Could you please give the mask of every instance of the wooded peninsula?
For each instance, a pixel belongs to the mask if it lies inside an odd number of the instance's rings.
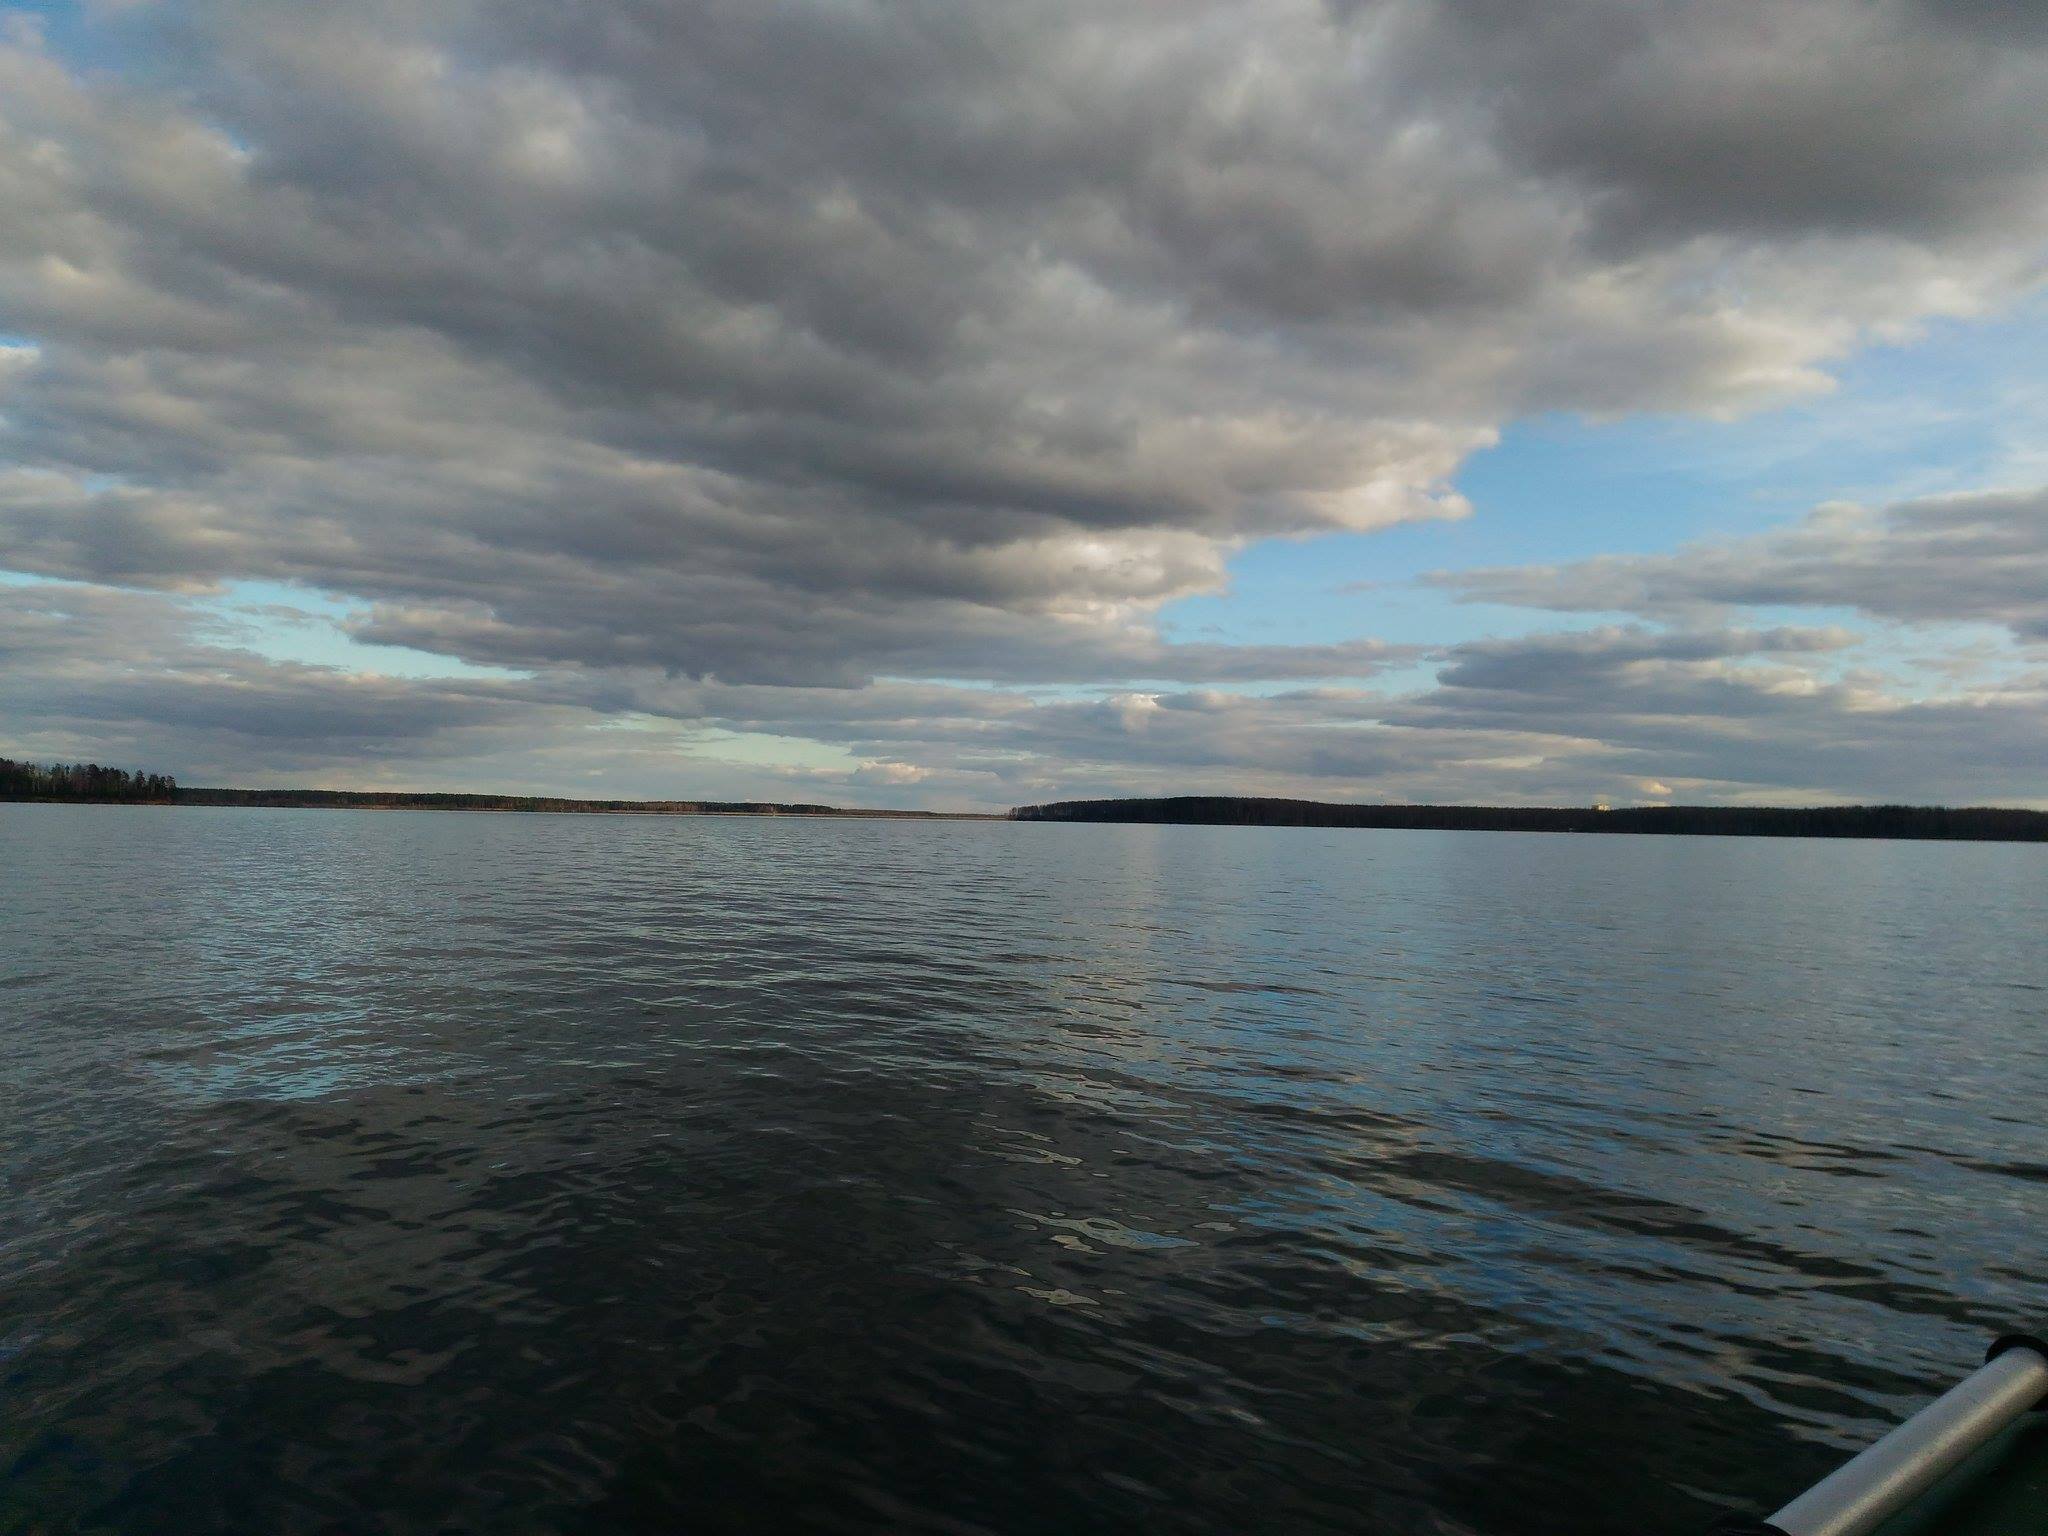
[[[587,799],[456,792],[358,791],[315,789],[250,789],[182,786],[170,775],[127,771],[93,764],[36,765],[0,758],[0,800],[284,808],[587,813],[591,814],[821,816],[909,819],[1001,819],[1001,815],[842,807],[821,804],[744,801]]]
[[[2048,841],[2048,812],[2010,808],[1858,805],[1803,807],[1716,806],[1558,807],[1351,804],[1262,797],[1214,796],[1080,800],[1019,807],[1005,813],[957,813],[752,801],[586,799],[473,793],[185,787],[170,775],[83,764],[37,765],[0,758],[0,800],[192,806],[669,815],[745,815],[1095,823],[1138,823],[1401,830],[1507,831],[1994,841]]]
[[[1010,812],[1013,819],[1030,821],[1158,823],[1343,828],[2011,841],[2048,841],[2048,812],[1992,807],[1929,807],[1902,805],[1850,805],[1791,807],[1661,805],[1617,808],[1509,807],[1442,805],[1366,805],[1234,796],[1193,796],[1150,799],[1084,800],[1020,807]]]

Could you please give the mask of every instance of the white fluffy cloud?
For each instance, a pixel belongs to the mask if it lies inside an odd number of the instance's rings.
[[[1166,600],[1220,587],[1227,555],[1250,540],[1460,515],[1450,476],[1506,422],[1530,411],[1730,410],[1809,387],[1859,338],[1999,305],[2038,279],[2048,226],[2048,148],[2033,125],[2048,76],[2048,37],[2024,8],[1882,0],[1575,0],[1534,8],[1493,0],[864,4],[332,0],[314,9],[203,0],[103,12],[90,61],[57,54],[22,20],[0,53],[0,335],[0,568],[110,587],[190,593],[243,577],[292,582],[366,603],[359,636],[529,671],[553,710],[625,711],[646,676],[779,691],[788,735],[836,743],[835,691],[884,679],[1115,685],[1364,680],[1413,657],[1369,641],[1311,647],[1170,645],[1149,623]],[[1160,705],[1152,736],[1241,777],[1370,775],[1381,757],[1322,728],[1314,704],[1200,700]],[[504,700],[482,684],[389,684],[321,749],[322,764],[377,757],[419,717],[443,746]],[[1007,699],[1011,755],[1082,783],[1142,734],[1093,728],[1124,706]],[[275,720],[343,719],[311,668],[237,695]],[[911,739],[860,750],[885,788],[930,787],[943,745]],[[1229,745],[1260,711],[1276,712],[1266,757]],[[16,713],[13,745],[49,734]]]

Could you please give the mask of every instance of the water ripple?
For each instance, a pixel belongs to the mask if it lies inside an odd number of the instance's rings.
[[[1599,1533],[1699,1527],[1721,1506],[1769,1504],[1963,1367],[1991,1333],[2048,1313],[2041,1265],[2019,1250],[2044,1214],[2037,1106],[2048,1097],[2048,858],[2037,848],[1201,829],[0,806],[0,1531],[742,1531]]]

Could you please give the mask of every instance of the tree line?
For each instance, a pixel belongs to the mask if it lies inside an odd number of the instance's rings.
[[[579,813],[584,814],[729,815],[911,819],[959,819],[952,813],[910,810],[851,808],[821,804],[748,801],[595,799],[509,795],[474,792],[360,791],[285,788],[258,789],[187,787],[176,791],[177,802],[184,805],[289,808]]]
[[[419,809],[679,815],[731,814],[768,816],[863,817],[913,819],[951,819],[951,813],[850,808],[820,804],[743,801],[584,799],[454,792],[348,791],[312,789],[248,789],[180,786],[172,775],[129,771],[95,764],[35,764],[0,757],[0,801],[59,801],[125,803],[173,803],[187,806],[361,809]]]
[[[1809,807],[1673,806],[1597,808],[1347,804],[1259,797],[1188,796],[1150,799],[1084,800],[1020,807],[1010,812],[1013,819],[1035,821],[1164,823],[1352,828],[1971,840],[2048,841],[2048,813],[2010,808],[1889,805],[1842,805]]]
[[[123,770],[94,763],[35,764],[0,758],[0,800],[56,800],[118,802],[169,802],[177,796],[177,783],[172,775]]]

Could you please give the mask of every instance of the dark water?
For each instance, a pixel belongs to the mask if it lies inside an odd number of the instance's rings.
[[[1529,836],[0,806],[0,1530],[150,1532],[1631,1532],[1696,1529],[1726,1503],[1772,1504],[1974,1361],[1990,1333],[2047,1318],[2048,848]]]

